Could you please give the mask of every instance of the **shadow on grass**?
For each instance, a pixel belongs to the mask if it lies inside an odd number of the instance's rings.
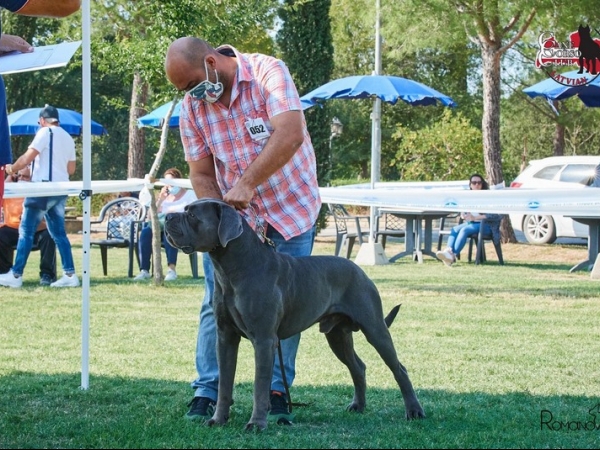
[[[140,281],[136,281],[132,278],[126,277],[120,278],[108,276],[107,277],[99,276],[97,277],[93,277],[90,281],[90,286],[105,286],[109,285],[112,286],[116,285],[123,286],[137,286],[146,287],[154,284],[152,280]],[[204,276],[200,276],[195,279],[191,276],[179,276],[176,280],[168,282],[163,282],[163,286],[171,289],[184,288],[188,288],[191,286],[197,286],[203,289],[205,284]]]
[[[566,300],[587,299],[594,299],[598,297],[597,288],[584,283],[579,287],[572,284],[563,287],[559,286],[553,287],[541,287],[523,288],[525,287],[512,288],[501,283],[490,286],[494,293],[498,295],[505,294],[514,295],[515,298],[525,295],[546,297],[551,295],[554,299],[561,298]],[[475,287],[467,282],[463,284],[456,282],[449,287],[439,283],[427,283],[420,280],[413,282],[407,282],[403,283],[402,287],[394,290],[401,292],[419,292],[428,291],[434,293],[439,293],[440,295],[455,294],[460,296],[466,293],[476,293],[481,292],[481,289]],[[372,278],[376,285],[383,285],[388,282],[393,282],[391,278]]]
[[[564,270],[567,274],[574,264],[562,264],[554,262],[545,263],[527,262],[519,262],[507,261],[505,258],[504,265],[500,265],[497,260],[489,260],[480,265],[476,265],[474,262],[470,262],[466,259],[457,261],[456,267],[471,267],[474,269],[481,267],[491,267],[498,268],[500,271],[504,267],[510,268],[519,267],[532,270],[549,271],[560,271]],[[393,264],[400,267],[406,264],[416,264],[416,262],[412,262],[408,259],[405,261],[395,261]],[[428,263],[434,262],[439,264],[440,268],[444,268],[443,264],[439,261],[430,260]]]
[[[344,412],[353,394],[351,385],[297,386],[292,389],[293,400],[310,406],[295,408],[296,420],[292,427],[272,425],[263,433],[249,433],[242,431],[252,409],[252,385],[248,383],[237,384],[234,393],[235,401],[228,426],[211,428],[183,419],[192,392],[188,383],[155,379],[140,379],[91,376],[90,390],[79,390],[80,374],[38,374],[20,372],[0,377],[2,392],[0,396],[0,448],[317,448],[448,448],[452,447],[475,448],[597,448],[600,431],[600,406],[598,397],[560,395],[538,396],[522,392],[495,394],[480,392],[463,393],[431,389],[417,391],[427,415],[425,420],[409,422],[403,420],[404,409],[398,389],[369,388],[367,392],[368,405],[364,415]]]

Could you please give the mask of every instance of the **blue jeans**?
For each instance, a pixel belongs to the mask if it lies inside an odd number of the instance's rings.
[[[447,246],[451,248],[454,254],[458,255],[465,246],[467,241],[470,236],[479,232],[480,228],[480,222],[465,222],[452,228],[447,241]],[[484,224],[484,232],[487,234],[491,233],[491,229],[488,224]]]
[[[150,269],[152,250],[152,227],[147,224],[141,231],[139,242],[140,270],[145,270],[149,271]],[[176,265],[178,253],[178,249],[169,244],[165,236],[164,232],[161,232],[161,237],[167,258],[168,265]]]
[[[217,401],[218,385],[218,367],[216,351],[216,324],[212,307],[214,287],[214,269],[208,253],[203,253],[203,263],[205,279],[205,293],[200,312],[200,322],[197,340],[196,355],[196,367],[199,377],[190,384],[195,389],[195,397],[207,397]],[[294,256],[309,256],[312,252],[316,228],[312,229],[287,241],[272,227],[268,227],[267,235],[275,244],[276,251]],[[293,383],[295,376],[295,360],[300,338],[300,333],[287,339],[280,341],[284,362],[286,380],[290,387]],[[276,357],[274,367],[271,389],[281,392],[285,392],[280,366]]]
[[[28,207],[24,207],[21,221],[19,229],[19,237],[15,262],[12,269],[14,274],[20,276],[22,275],[30,253],[37,228],[43,217],[45,218],[48,230],[58,249],[61,257],[63,271],[67,274],[71,274],[75,273],[74,263],[72,253],[71,245],[65,230],[65,207],[67,196],[52,196],[47,198],[47,204],[46,209],[40,209]]]

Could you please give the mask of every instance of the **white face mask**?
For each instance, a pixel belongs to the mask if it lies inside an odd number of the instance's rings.
[[[216,83],[211,82],[208,77],[208,69],[207,65],[206,60],[204,60],[205,70],[207,79],[201,82],[196,86],[188,91],[188,93],[193,99],[197,100],[201,100],[205,101],[209,103],[213,103],[217,101],[222,95],[224,91],[224,87],[222,83],[218,80],[218,73],[215,69],[216,79]]]
[[[181,188],[177,186],[171,186],[169,189],[169,193],[172,195],[177,195],[180,191]]]

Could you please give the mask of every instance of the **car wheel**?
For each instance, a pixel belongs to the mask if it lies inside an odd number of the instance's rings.
[[[523,225],[524,234],[528,242],[532,244],[552,244],[556,239],[556,228],[552,216],[532,215],[527,215],[524,220],[524,227]]]

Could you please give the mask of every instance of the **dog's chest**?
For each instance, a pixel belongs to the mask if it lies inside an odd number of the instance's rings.
[[[216,288],[213,306],[217,324],[222,324],[233,328],[237,333],[243,337],[253,336],[252,325],[257,322],[253,318],[252,309],[254,309],[238,295],[230,284],[222,283],[222,279]]]

